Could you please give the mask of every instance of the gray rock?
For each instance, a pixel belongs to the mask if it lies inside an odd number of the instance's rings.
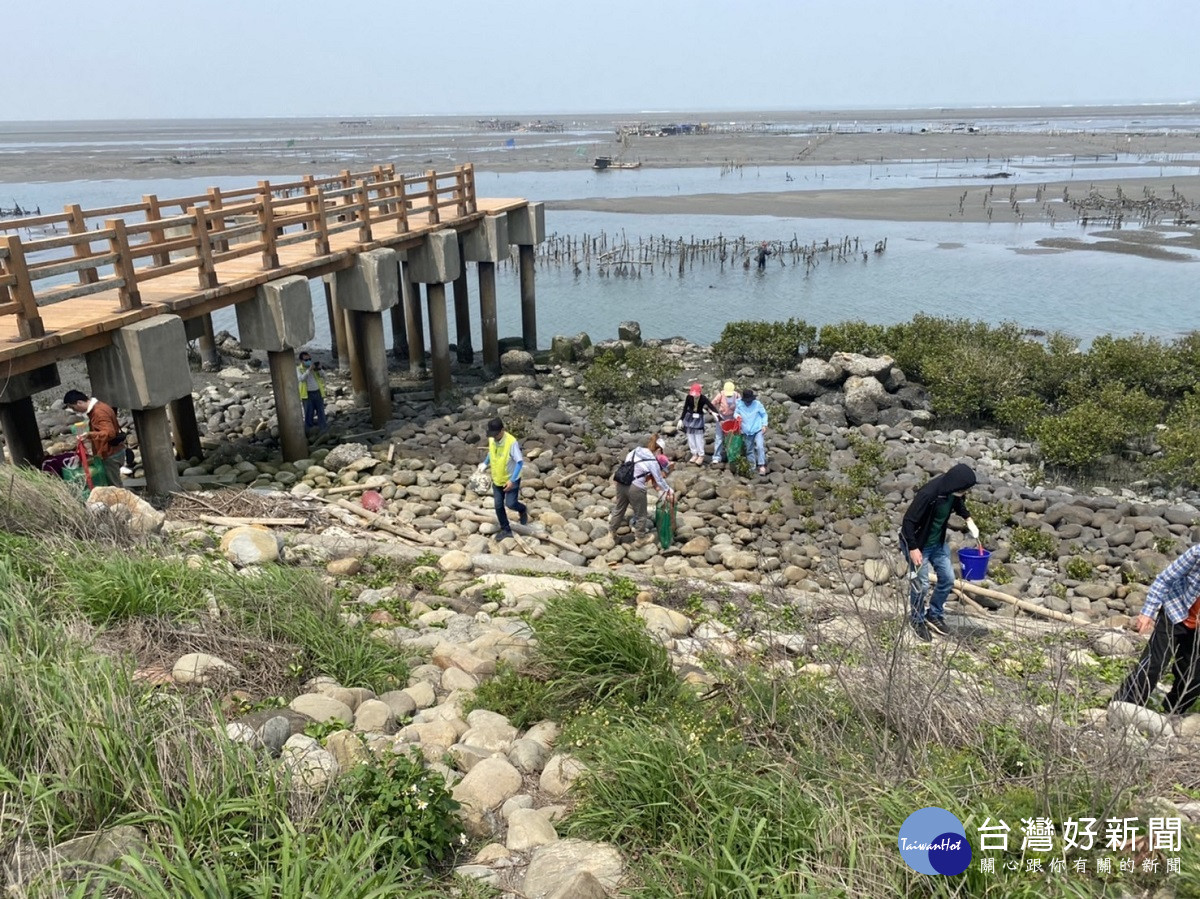
[[[606,891],[616,891],[625,872],[625,863],[618,849],[608,844],[572,839],[564,839],[538,848],[531,857],[522,889],[522,894],[530,899],[548,899],[551,895],[566,896],[562,891],[577,875],[585,872],[592,875]]]
[[[624,321],[618,324],[618,339],[622,341],[626,341],[636,345],[640,345],[642,341],[642,331],[639,323],[635,321]]]
[[[535,371],[534,356],[525,350],[514,350],[505,351],[500,360],[502,374],[508,375],[532,375]]]

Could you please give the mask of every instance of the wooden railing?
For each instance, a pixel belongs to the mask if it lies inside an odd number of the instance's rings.
[[[257,253],[265,270],[279,267],[279,247],[311,242],[314,260],[331,254],[330,236],[354,230],[356,243],[364,244],[409,231],[411,219],[428,226],[477,212],[473,166],[463,165],[451,171],[397,176],[392,166],[377,166],[373,170],[278,184],[262,181],[255,187],[225,191],[215,187],[200,195],[165,199],[146,195],[140,203],[86,210],[72,204],[61,213],[0,221],[0,315],[16,315],[21,338],[43,337],[45,331],[38,309],[47,305],[115,289],[122,311],[141,306],[141,287],[155,279],[196,268],[198,292],[220,286],[217,264]],[[15,232],[53,229],[49,235],[23,239]],[[74,273],[75,281],[63,278]]]

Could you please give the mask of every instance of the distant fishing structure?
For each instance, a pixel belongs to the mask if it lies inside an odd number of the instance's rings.
[[[721,269],[751,268],[764,241],[744,236],[689,237],[658,235],[628,237],[623,229],[619,234],[549,235],[537,249],[537,261],[544,266],[571,266],[576,276],[595,273],[600,277],[624,277],[639,278],[657,273],[682,277],[695,268],[716,265]],[[767,240],[769,267],[803,267],[806,276],[823,263],[868,262],[871,255],[882,255],[887,249],[887,238],[872,243],[850,236],[803,242],[794,235],[790,238]]]

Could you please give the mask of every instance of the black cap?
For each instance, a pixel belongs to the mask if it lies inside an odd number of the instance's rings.
[[[487,432],[488,436],[494,436],[500,434],[504,429],[504,425],[501,419],[495,418],[488,422],[487,427]]]
[[[755,392],[751,388],[747,388],[742,391],[741,397],[743,402],[750,403],[755,400],[756,396]]]

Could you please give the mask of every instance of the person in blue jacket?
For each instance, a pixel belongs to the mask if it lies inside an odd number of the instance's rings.
[[[735,417],[740,419],[745,453],[752,466],[757,466],[757,471],[760,476],[766,475],[765,433],[768,425],[768,414],[765,408],[752,389],[747,388],[743,390],[735,408]]]

